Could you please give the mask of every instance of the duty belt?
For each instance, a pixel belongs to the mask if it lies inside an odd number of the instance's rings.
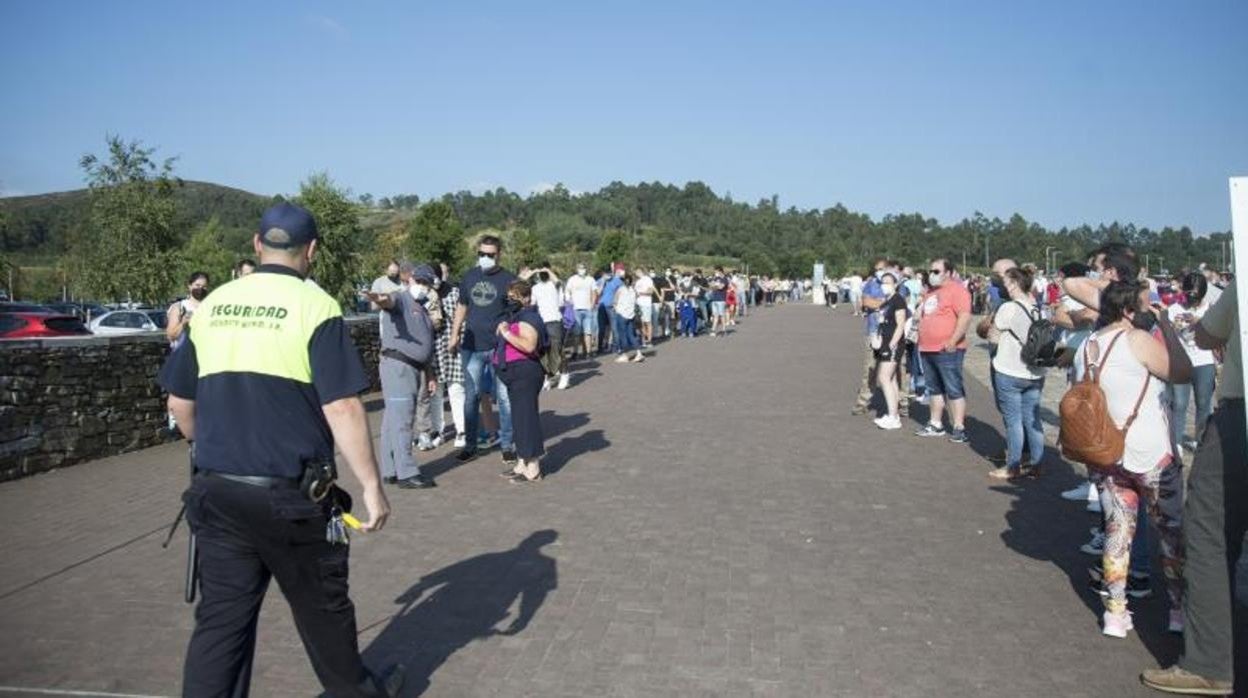
[[[209,477],[217,478],[252,486],[270,489],[300,489],[300,479],[278,477],[238,475],[208,470],[201,470],[200,474]]]

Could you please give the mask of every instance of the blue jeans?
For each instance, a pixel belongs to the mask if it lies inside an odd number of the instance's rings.
[[[926,389],[926,382],[923,370],[923,363],[916,344],[907,343],[907,360],[913,388],[913,392],[918,396],[924,396]]]
[[[1173,413],[1171,423],[1172,435],[1175,445],[1182,444],[1186,426],[1186,416],[1188,407],[1194,392],[1195,396],[1195,432],[1192,437],[1198,441],[1206,423],[1213,412],[1213,397],[1215,386],[1216,368],[1213,364],[1193,367],[1191,384],[1169,384],[1169,390]]]
[[[965,398],[963,378],[963,366],[965,355],[965,350],[960,349],[953,352],[921,352],[921,356],[924,363],[923,367],[927,388],[927,395],[932,396],[942,396],[951,401]]]
[[[599,305],[600,322],[599,333],[599,349],[600,353],[604,353],[609,350],[614,353],[619,351],[619,339],[615,329],[615,312],[613,307]],[[609,344],[605,341],[607,332],[611,335]]]
[[[612,315],[613,323],[613,333],[616,339],[614,343],[617,353],[623,353],[637,349],[639,345],[635,333],[632,319],[623,317],[613,311]]]
[[[1024,438],[1029,448],[1032,466],[1038,466],[1043,459],[1045,440],[1039,409],[1044,382],[1043,378],[1031,380],[1018,378],[994,371],[993,380],[997,403],[1003,419],[1007,444],[1006,467],[1013,469],[1020,467]]]
[[[478,432],[482,375],[494,351],[481,351],[461,350],[461,357],[464,374],[465,412],[465,433],[472,439]],[[498,410],[500,427],[499,433],[502,450],[507,451],[513,450],[513,432],[510,401],[506,385],[502,381],[493,380],[493,397]],[[476,447],[470,442],[466,449],[470,451]]]

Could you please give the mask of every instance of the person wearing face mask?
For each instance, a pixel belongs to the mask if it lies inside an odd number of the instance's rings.
[[[972,319],[970,294],[954,275],[955,266],[946,259],[935,259],[930,264],[928,282],[932,289],[925,296],[922,303],[918,337],[919,350],[922,356],[930,408],[929,423],[915,433],[923,437],[941,437],[946,435],[943,422],[945,407],[949,407],[951,427],[948,437],[952,443],[966,443],[965,421],[966,407],[963,377],[963,365],[967,346],[966,334]]]
[[[167,325],[165,329],[166,336],[170,343],[172,349],[176,350],[184,341],[192,317],[202,301],[208,296],[210,278],[206,272],[196,271],[189,276],[187,284],[188,292],[188,297],[171,305],[167,312]]]
[[[508,387],[512,408],[516,461],[514,466],[500,473],[514,483],[530,483],[539,481],[542,477],[539,460],[544,453],[543,437],[540,421],[539,399],[545,375],[541,362],[542,355],[550,348],[541,314],[532,304],[531,288],[528,282],[519,279],[509,285],[503,319],[496,326],[496,345],[492,358],[498,380]]]
[[[1169,630],[1181,633],[1183,628],[1182,601],[1182,493],[1181,466],[1175,462],[1163,394],[1166,382],[1187,382],[1190,378],[1191,364],[1179,338],[1164,312],[1159,316],[1148,307],[1148,287],[1135,280],[1110,282],[1101,295],[1099,305],[1104,326],[1087,340],[1085,354],[1088,370],[1094,370],[1105,396],[1108,413],[1120,430],[1125,428],[1125,444],[1121,462],[1099,474],[1102,509],[1105,515],[1105,537],[1102,556],[1102,578],[1106,593],[1102,633],[1121,638],[1134,627],[1126,603],[1127,577],[1139,506],[1143,502],[1159,538],[1162,561],[1171,603]],[[1155,326],[1160,326],[1164,344],[1150,333]]]
[[[906,302],[899,290],[896,274],[886,273],[879,278],[884,299],[878,311],[880,318],[876,335],[871,341],[878,363],[876,374],[879,386],[885,400],[887,412],[874,421],[880,429],[895,430],[902,428],[899,406],[901,386],[897,369],[904,352],[904,335],[907,312]]]
[[[415,267],[411,275],[408,290],[415,300],[421,303],[428,314],[434,330],[434,355],[427,365],[421,389],[418,394],[416,422],[419,434],[416,448],[422,452],[437,449],[446,440],[445,429],[444,399],[448,384],[441,368],[439,345],[443,333],[448,325],[439,293],[439,279],[432,266],[423,264]]]
[[[437,485],[432,479],[423,475],[412,453],[414,426],[421,394],[437,381],[432,369],[436,361],[436,340],[433,320],[425,306],[428,288],[425,284],[416,282],[418,266],[404,260],[399,266],[400,276],[406,285],[400,290],[387,294],[368,293],[368,299],[382,310],[381,348],[378,366],[385,408],[381,428],[381,471],[385,482],[406,489],[427,489]],[[420,275],[427,278],[433,274],[428,266],[420,265]]]
[[[373,293],[387,295],[395,292],[401,290],[404,286],[400,277],[399,264],[398,260],[391,259],[388,263],[384,275],[377,277],[373,282],[369,290]],[[374,304],[370,302],[370,308],[379,313],[379,322],[381,318],[381,309]]]
[[[361,394],[371,385],[337,300],[304,280],[319,249],[316,222],[310,211],[286,202],[266,209],[252,243],[261,261],[255,273],[223,286],[203,301],[198,313],[213,322],[193,322],[185,344],[170,355],[157,380],[169,394],[168,405],[188,439],[194,440],[194,478],[184,497],[186,518],[197,540],[200,597],[182,676],[182,691],[189,696],[246,695],[253,668],[261,608],[272,580],[285,597],[325,693],[342,696],[397,696],[404,676],[399,666],[383,682],[366,668],[359,652],[355,611],[348,592],[350,546],[326,539],[327,524],[336,517],[335,507],[352,508],[334,478],[336,450],[360,484],[368,514],[363,530],[381,531],[391,511],[381,484]],[[320,485],[314,494],[305,483]]]
[[[1195,328],[1210,306],[1208,298],[1208,282],[1202,274],[1193,272],[1182,279],[1183,302],[1170,305],[1167,310],[1168,317],[1178,332],[1193,368],[1191,384],[1172,383],[1168,388],[1172,412],[1171,425],[1175,444],[1194,452],[1205,424],[1213,411],[1213,402],[1216,378],[1216,362],[1212,351],[1200,348],[1195,342]],[[1190,439],[1185,436],[1186,416],[1194,394],[1195,400],[1195,432]]]
[[[865,318],[865,329],[863,362],[862,367],[862,378],[856,402],[850,413],[856,415],[866,414],[876,385],[876,375],[877,362],[871,338],[877,334],[879,319],[878,310],[883,302],[884,296],[880,283],[880,279],[886,270],[887,262],[886,258],[879,258],[873,261],[872,270],[861,287],[855,308],[860,309]]]
[[[517,278],[498,264],[502,243],[496,236],[488,235],[481,238],[477,247],[477,266],[465,273],[459,287],[459,299],[452,327],[451,350],[460,350],[465,380],[465,427],[468,438],[465,446],[456,457],[462,463],[475,458],[477,445],[472,438],[478,433],[481,389],[484,374],[489,370],[489,360],[494,348],[495,330],[504,317],[508,287]],[[495,379],[493,399],[498,408],[500,425],[499,434],[503,461],[509,465],[517,463],[513,443],[511,409],[507,385]]]
[[[581,348],[586,359],[593,355],[598,334],[597,311],[598,290],[594,280],[588,273],[585,264],[577,264],[575,275],[568,280],[565,286],[565,294],[568,301],[572,304],[576,319],[574,330],[580,336]]]
[[[990,476],[999,479],[1014,479],[1024,474],[1021,466],[1024,447],[1028,447],[1031,467],[1028,473],[1034,475],[1040,472],[1045,446],[1045,439],[1039,410],[1044,386],[1044,373],[1027,365],[1022,358],[1022,350],[1032,323],[1041,317],[1031,292],[1033,280],[1028,270],[1016,266],[994,271],[993,283],[1003,291],[1003,302],[992,316],[993,335],[997,342],[991,361],[991,377],[997,406],[1003,420],[1007,446],[1004,464],[990,472]]]

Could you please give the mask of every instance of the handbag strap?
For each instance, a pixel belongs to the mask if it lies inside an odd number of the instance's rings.
[[[1125,334],[1127,330],[1123,330],[1114,335],[1109,343],[1104,353],[1098,356],[1096,365],[1097,369],[1095,373],[1094,382],[1099,385],[1101,373],[1100,368],[1104,365],[1117,342],[1119,338]],[[1085,348],[1084,359],[1084,369],[1085,377],[1090,376],[1091,366],[1091,362],[1088,351]],[[1099,341],[1093,338],[1095,342],[1099,352]]]
[[[1146,378],[1130,415],[1121,430],[1125,434],[1137,418],[1151,383],[1152,375],[1146,371]],[[1100,385],[1101,371],[1110,353],[1120,337],[1127,334],[1128,330],[1122,330],[1113,337],[1104,354],[1098,357],[1097,371],[1094,381]],[[1087,353],[1085,349],[1085,375],[1089,368]]]

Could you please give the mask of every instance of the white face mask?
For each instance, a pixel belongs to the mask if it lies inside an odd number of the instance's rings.
[[[576,271],[577,275],[582,276],[586,275],[586,269],[582,267],[578,267]]]
[[[934,286],[939,286],[943,281],[943,273],[930,273],[929,276],[929,285]]]
[[[896,285],[892,283],[884,283],[881,287],[883,292],[886,296],[890,296],[894,294],[896,290]]]
[[[425,286],[417,284],[412,284],[409,288],[409,293],[415,300],[422,301],[426,299],[428,295],[428,290]]]
[[[484,271],[488,271],[492,269],[496,266],[496,259],[488,256],[480,255],[478,258],[478,266]]]

